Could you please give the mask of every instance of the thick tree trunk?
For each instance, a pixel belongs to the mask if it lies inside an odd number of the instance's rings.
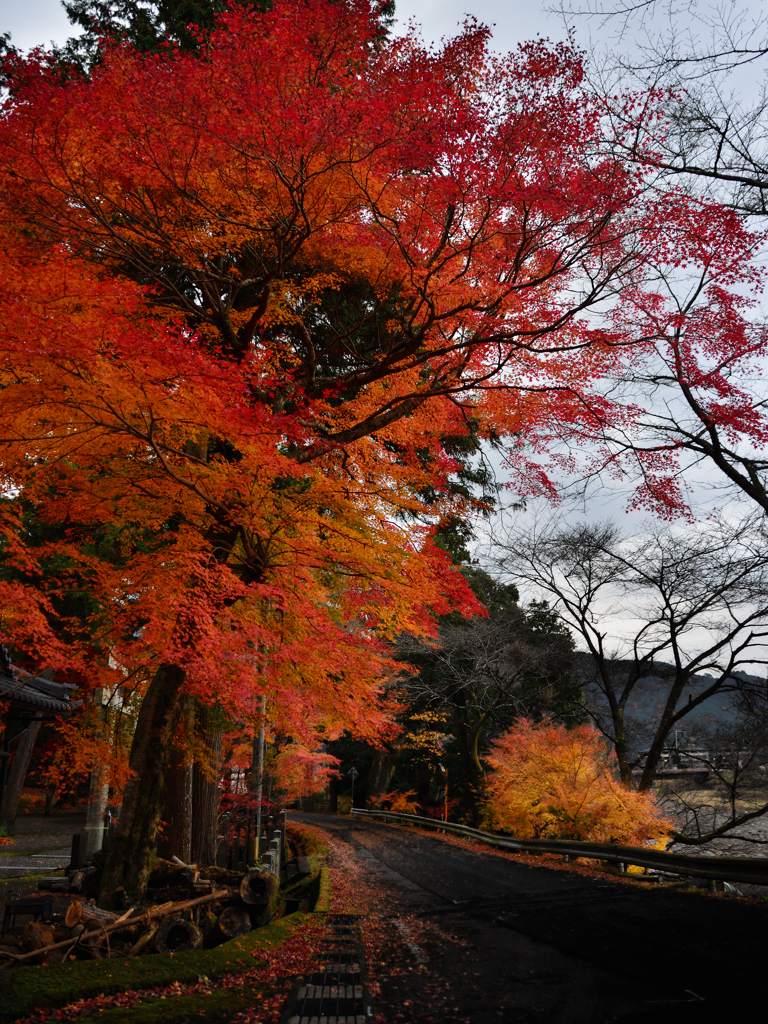
[[[375,748],[373,762],[367,778],[366,795],[367,800],[374,800],[388,792],[394,771],[393,756],[392,752],[388,747]]]
[[[192,729],[193,702],[188,696],[181,699],[182,708],[177,729],[177,737],[172,747],[170,761],[165,775],[164,796],[161,814],[162,826],[157,835],[157,855],[169,862],[174,856],[186,863],[190,863],[192,827],[192,785],[193,771],[190,757],[179,733],[183,733],[182,723],[186,718],[187,733]]]
[[[157,838],[157,856],[170,861],[175,856],[189,864],[191,858],[192,816],[192,794],[193,768],[186,751],[174,745],[165,778],[163,807],[161,812],[162,832]]]
[[[130,768],[133,774],[126,787],[123,803],[101,883],[100,901],[105,905],[121,903],[114,893],[122,887],[129,899],[138,900],[145,890],[155,846],[156,831],[160,820],[164,793],[164,779],[170,759],[173,740],[182,705],[181,698],[185,675],[182,669],[173,665],[161,665],[150,684],[140,710],[130,756]]]
[[[222,730],[210,708],[201,704],[197,706],[196,725],[197,734],[204,744],[209,756],[210,764],[203,767],[196,763],[193,768],[191,862],[199,864],[214,864],[216,856],[219,792],[219,777],[221,761]]]
[[[3,814],[8,834],[12,834],[16,816],[22,792],[34,748],[41,726],[41,714],[38,714],[29,724],[28,728],[19,739],[16,752],[10,772],[5,792],[3,796]]]
[[[473,729],[462,714],[458,713],[454,716],[456,721],[460,744],[460,754],[467,781],[471,789],[476,791],[479,787],[479,783],[482,775],[478,773],[478,761],[476,747],[473,736]]]

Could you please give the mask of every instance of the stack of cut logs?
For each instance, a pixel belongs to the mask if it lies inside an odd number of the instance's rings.
[[[279,898],[279,880],[266,869],[250,872],[242,876],[215,868],[198,870],[194,865],[157,861],[150,879],[148,894],[179,896],[146,908],[131,907],[120,914],[100,908],[86,894],[94,871],[71,872],[69,879],[45,879],[38,884],[46,891],[73,894],[64,914],[52,923],[28,922],[19,935],[6,935],[0,942],[0,967],[16,963],[51,963],[77,959],[125,958],[148,953],[174,953],[213,947],[267,923],[275,913]]]

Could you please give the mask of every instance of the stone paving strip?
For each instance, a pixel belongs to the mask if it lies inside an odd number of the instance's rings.
[[[0,871],[27,874],[61,869],[67,866],[70,860],[69,852],[65,853],[35,854],[23,856],[4,856],[0,862]]]
[[[280,1024],[370,1024],[374,1016],[365,977],[363,953],[357,915],[327,914],[325,918],[327,933],[322,950],[317,956],[317,969],[295,987],[287,1004]]]

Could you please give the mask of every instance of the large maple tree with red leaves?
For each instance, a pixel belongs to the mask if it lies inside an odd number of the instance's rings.
[[[2,411],[4,565],[16,573],[2,584],[5,632],[33,663],[55,663],[96,685],[143,679],[129,782],[103,885],[141,891],[158,821],[162,781],[183,693],[222,703],[246,721],[266,693],[276,727],[306,741],[347,727],[371,739],[388,726],[379,685],[390,669],[386,641],[400,632],[428,633],[434,614],[481,611],[432,536],[441,519],[468,513],[471,500],[449,485],[457,467],[440,442],[445,435],[506,436],[528,487],[547,486],[525,460],[525,442],[611,418],[611,404],[591,387],[615,366],[617,347],[635,341],[631,325],[590,315],[629,287],[637,295],[670,213],[647,189],[641,168],[628,169],[602,145],[602,105],[582,87],[582,57],[570,47],[536,41],[501,59],[489,53],[487,29],[473,24],[434,52],[412,35],[384,41],[368,0],[279,0],[266,15],[229,9],[196,53],[143,54],[115,45],[89,80],[67,80],[40,53],[16,64],[0,127],[3,334]],[[92,611],[77,621],[62,612],[61,594],[74,576],[88,582]],[[54,540],[26,543],[21,518],[30,506],[41,521],[64,526]],[[107,523],[111,532],[111,557],[87,540]],[[693,224],[692,204],[679,197],[675,222]]]

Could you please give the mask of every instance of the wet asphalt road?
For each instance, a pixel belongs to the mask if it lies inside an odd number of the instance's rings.
[[[447,1003],[436,1017],[416,975],[397,979],[397,985],[384,986],[379,1003],[386,1019],[417,1022],[429,1019],[467,1021],[476,1024],[573,1024],[609,1022],[743,1022],[765,1020],[768,991],[768,904],[747,904],[742,901],[659,887],[632,885],[517,863],[482,851],[472,852],[402,828],[329,816],[292,813],[291,817],[322,827],[351,849],[371,879],[387,890],[387,912],[407,940],[406,914],[429,925],[427,943],[411,943],[414,958],[423,962],[430,977],[446,992]]]

